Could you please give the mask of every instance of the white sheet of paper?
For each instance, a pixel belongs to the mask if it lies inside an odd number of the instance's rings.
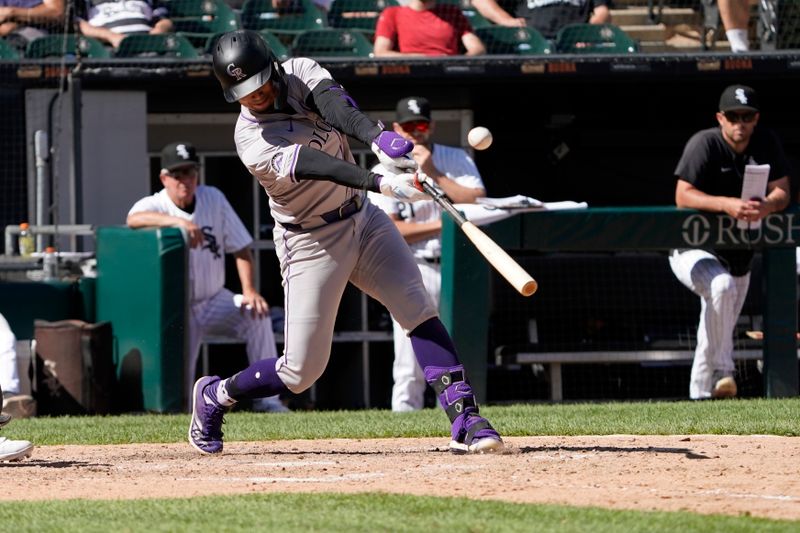
[[[755,198],[764,198],[766,194],[767,185],[770,168],[769,164],[761,165],[746,165],[741,195],[741,200],[749,200]],[[737,220],[737,227],[740,229],[757,229],[761,226],[761,221],[754,221],[750,222],[741,220]]]

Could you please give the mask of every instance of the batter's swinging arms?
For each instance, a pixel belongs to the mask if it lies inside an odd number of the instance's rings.
[[[213,67],[228,102],[238,101],[242,106],[234,135],[239,158],[267,191],[272,216],[276,222],[273,236],[281,267],[285,297],[285,345],[282,357],[261,360],[226,380],[210,375],[195,382],[189,443],[204,454],[223,451],[222,415],[239,399],[271,396],[288,390],[298,394],[312,385],[323,373],[330,354],[335,316],[346,284],[350,282],[382,303],[408,332],[419,363],[451,421],[451,450],[458,453],[495,451],[503,448],[502,438],[478,412],[476,400],[452,342],[427,295],[411,252],[389,217],[367,200],[366,191],[379,192],[407,202],[427,198],[415,178],[416,163],[408,156],[413,144],[365,116],[342,86],[335,82],[328,71],[309,58],[292,58],[280,64],[257,32],[243,30],[223,34],[213,51]],[[380,176],[354,164],[345,133],[370,145],[387,172]]]

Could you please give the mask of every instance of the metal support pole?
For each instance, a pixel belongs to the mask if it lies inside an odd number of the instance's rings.
[[[38,226],[43,226],[48,223],[47,216],[50,178],[49,173],[49,161],[50,157],[49,148],[49,142],[47,132],[41,130],[37,130],[34,135],[34,143],[36,174],[36,205],[35,224]],[[42,251],[45,247],[45,236],[42,234],[36,234],[36,251]]]
[[[82,127],[81,120],[82,104],[81,81],[77,73],[73,72],[68,76],[69,88],[71,99],[71,112],[73,141],[72,146],[73,150],[70,172],[71,189],[70,224],[80,224],[83,220],[82,197]],[[77,249],[75,236],[71,236],[71,245],[73,250]]]

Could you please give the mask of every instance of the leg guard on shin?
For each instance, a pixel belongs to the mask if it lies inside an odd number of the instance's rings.
[[[451,422],[451,438],[450,449],[455,453],[475,453],[501,450],[504,446],[501,437],[485,418],[479,415],[479,409],[470,385],[466,380],[463,365],[459,365],[452,367],[436,367],[428,366],[424,370],[426,380],[432,387],[436,393],[440,402]]]

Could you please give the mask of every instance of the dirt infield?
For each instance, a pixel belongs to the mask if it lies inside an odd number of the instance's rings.
[[[457,456],[447,452],[444,439],[323,440],[319,441],[227,442],[223,456],[201,456],[186,444],[95,446],[46,446],[35,449],[33,457],[21,462],[0,464],[0,478],[5,489],[0,492],[0,500],[39,500],[73,498],[102,499],[203,496],[215,493],[294,492],[373,492],[465,497],[531,503],[549,503],[640,510],[682,510],[700,513],[747,514],[754,516],[800,520],[800,439],[768,436],[621,436],[591,437],[522,437],[506,439],[509,450],[499,455]],[[460,483],[447,482],[448,491],[442,490],[442,477],[459,475]]]

